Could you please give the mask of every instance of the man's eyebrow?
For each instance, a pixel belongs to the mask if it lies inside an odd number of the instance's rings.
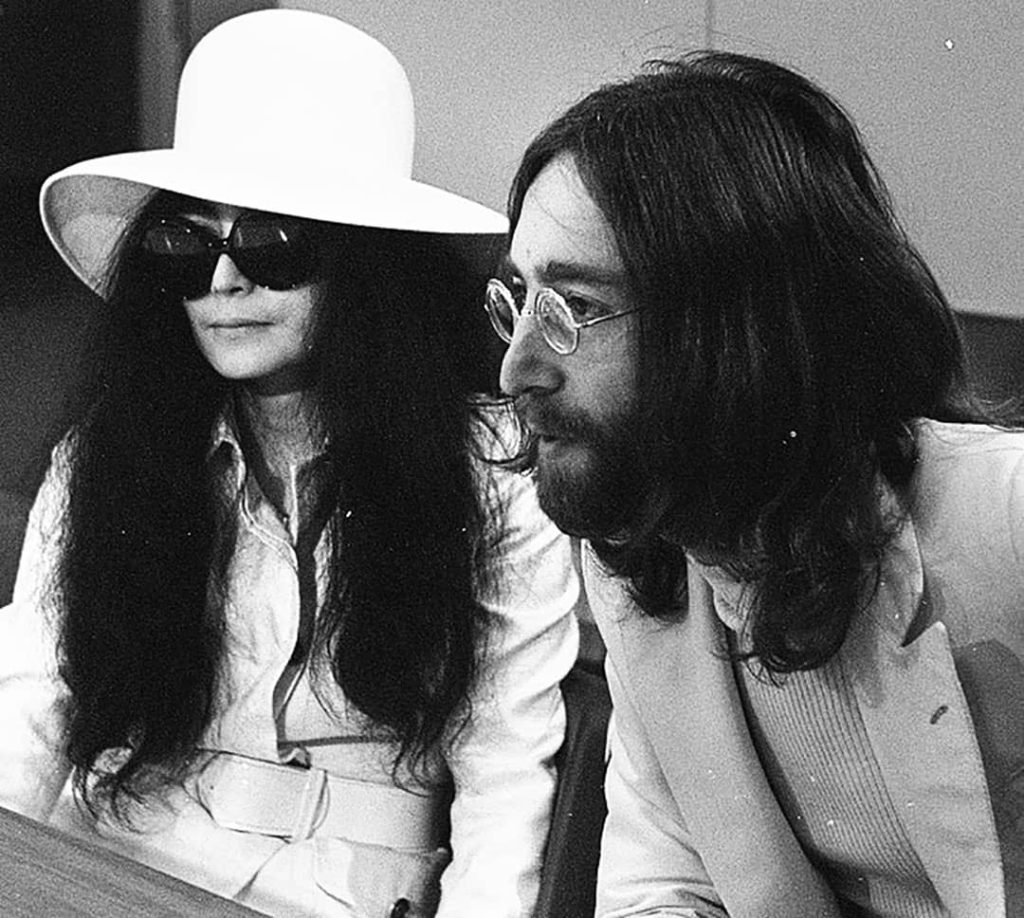
[[[626,278],[624,272],[618,268],[609,268],[591,263],[585,263],[553,260],[546,263],[540,273],[541,278],[546,282],[567,282],[571,281],[584,282],[595,285],[607,287],[625,286]]]
[[[627,284],[626,276],[621,269],[610,269],[602,266],[580,262],[557,260],[548,260],[537,274],[544,283],[573,282],[581,282],[604,287],[621,287]],[[510,255],[505,254],[502,259],[500,265],[502,271],[507,275],[522,276]]]

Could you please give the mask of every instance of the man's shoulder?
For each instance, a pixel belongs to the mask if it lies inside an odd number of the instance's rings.
[[[594,547],[589,540],[583,539],[580,544],[580,566],[589,604],[595,618],[602,628],[618,620],[635,611],[630,595],[627,581],[609,571],[599,557]]]
[[[583,584],[592,614],[607,644],[645,640],[655,634],[677,629],[685,616],[681,616],[678,620],[655,617],[643,611],[635,598],[632,584],[629,578],[616,574],[608,569],[588,540],[582,540],[580,550],[580,565]],[[687,605],[692,607],[692,597],[687,590]]]
[[[1024,549],[1024,431],[999,429],[983,425],[937,423],[929,421],[921,424],[918,431],[919,459],[910,493],[910,512],[920,541],[927,554],[969,553],[977,564],[984,558],[995,564],[1007,562]]]
[[[964,423],[941,421],[928,418],[916,420],[914,428],[918,444],[923,453],[937,457],[981,455],[994,451],[1024,451],[1024,429],[981,423]]]
[[[918,489],[934,498],[940,496],[939,492],[950,498],[960,496],[983,502],[1002,499],[1007,488],[1020,488],[1024,472],[1024,430],[998,428],[981,424],[968,424],[921,420],[916,428],[919,453],[916,483]]]

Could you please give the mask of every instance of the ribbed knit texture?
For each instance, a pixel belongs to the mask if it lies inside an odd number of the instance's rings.
[[[746,665],[737,665],[737,681],[754,742],[770,783],[796,835],[813,862],[821,869],[838,895],[856,905],[870,918],[943,918],[947,915],[901,824],[889,798],[846,675],[838,658],[816,671],[791,673],[780,686],[755,677]]]

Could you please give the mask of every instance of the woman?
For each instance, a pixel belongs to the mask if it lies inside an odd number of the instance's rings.
[[[59,446],[32,513],[12,606],[6,611],[1,715],[9,737],[0,767],[0,802],[269,913],[287,915],[527,915],[535,898],[564,718],[558,683],[576,658],[575,585],[567,542],[539,512],[529,481],[495,466],[506,454],[501,416],[473,398],[457,303],[467,272],[452,248],[501,230],[501,219],[478,205],[410,180],[412,112],[405,75],[389,53],[366,35],[329,17],[275,9],[238,17],[213,30],[193,51],[181,80],[174,150],[119,155],[76,165],[48,179],[42,191],[43,223],[64,259],[107,300],[93,373],[70,433]]]

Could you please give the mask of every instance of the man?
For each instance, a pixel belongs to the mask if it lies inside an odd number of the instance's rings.
[[[511,236],[506,275],[488,286],[488,306],[495,328],[510,344],[500,376],[528,431],[523,463],[534,471],[543,507],[563,529],[585,538],[584,563],[590,600],[608,649],[607,672],[615,705],[598,896],[602,916],[947,916],[978,918],[1023,914],[1024,712],[1024,433],[991,426],[964,386],[964,360],[953,316],[930,271],[897,225],[884,188],[849,118],[822,90],[790,71],[762,60],[710,51],[665,64],[590,94],[542,132],[525,153],[510,195]]]

